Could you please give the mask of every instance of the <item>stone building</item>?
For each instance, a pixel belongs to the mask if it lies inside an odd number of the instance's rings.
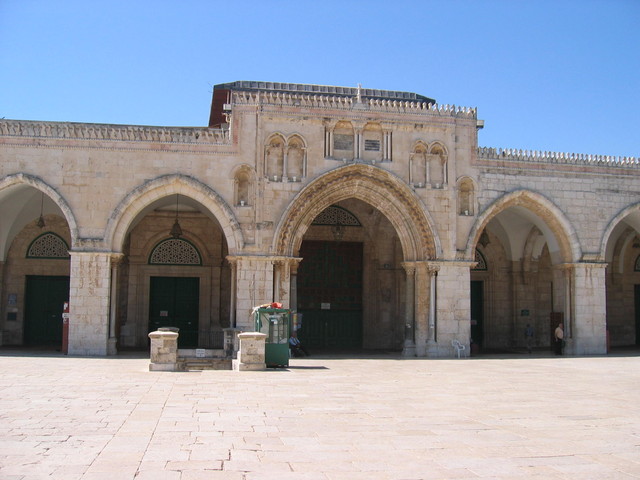
[[[61,303],[70,301],[69,354],[102,356],[124,348],[148,348],[148,333],[161,325],[179,326],[181,347],[219,347],[222,329],[253,330],[251,309],[274,300],[303,314],[300,336],[314,348],[403,350],[406,355],[440,357],[453,355],[452,340],[486,349],[523,349],[525,325],[534,325],[536,347],[548,349],[556,322],[564,321],[568,354],[605,354],[608,340],[612,346],[635,345],[640,341],[639,305],[640,291],[640,169],[637,159],[477,147],[477,132],[483,125],[475,109],[436,104],[435,100],[412,93],[356,88],[245,81],[215,86],[209,126],[189,128],[0,120],[0,325],[2,345],[59,344]]]

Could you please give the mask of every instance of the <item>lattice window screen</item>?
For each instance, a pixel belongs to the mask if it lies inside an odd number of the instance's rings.
[[[316,217],[312,223],[312,225],[332,225],[355,226],[361,226],[359,220],[349,211],[337,206],[330,206],[324,210]]]
[[[202,265],[201,256],[196,247],[187,241],[180,239],[168,239],[159,243],[153,250],[149,259],[149,264],[168,265]]]
[[[44,233],[35,239],[28,248],[27,254],[27,258],[38,258],[61,259],[69,259],[69,248],[65,241],[57,235],[53,233]]]
[[[477,249],[475,251],[475,260],[478,264],[471,270],[484,271],[488,270],[487,263],[485,258],[481,252]]]

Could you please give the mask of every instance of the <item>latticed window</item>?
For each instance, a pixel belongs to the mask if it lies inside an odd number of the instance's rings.
[[[360,222],[352,213],[345,209],[337,206],[330,206],[324,210],[316,217],[312,223],[312,225],[331,225],[354,226],[361,226]]]
[[[487,271],[488,269],[486,260],[483,254],[477,249],[475,251],[475,260],[477,263],[475,267],[471,270],[480,271]]]
[[[50,232],[46,232],[38,237],[32,242],[27,250],[27,258],[67,259],[69,258],[69,248],[66,242],[60,237],[54,233]]]
[[[181,239],[168,239],[159,243],[153,250],[149,258],[149,264],[162,265],[202,265],[201,256],[196,247],[188,241]]]

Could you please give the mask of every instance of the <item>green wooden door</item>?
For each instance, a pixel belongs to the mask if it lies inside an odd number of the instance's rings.
[[[70,281],[68,276],[26,276],[24,332],[24,345],[33,346],[53,346],[62,347],[62,319],[63,305],[69,298],[69,289]]]
[[[298,310],[302,315],[302,327],[299,332],[302,342],[310,348],[345,349],[362,348],[362,288],[363,252],[362,243],[350,242],[336,242],[304,241],[301,246],[300,255],[303,259],[298,270],[297,282]]]
[[[176,327],[180,329],[178,343],[179,348],[193,348],[198,346],[199,290],[199,278],[185,277],[151,277],[150,286],[149,331],[154,331],[161,327]]]
[[[482,347],[484,339],[483,324],[484,305],[483,294],[484,288],[483,281],[471,281],[471,290],[470,294],[471,306],[471,326],[470,331],[472,342]]]

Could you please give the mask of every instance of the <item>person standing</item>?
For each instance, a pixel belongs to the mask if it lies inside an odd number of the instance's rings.
[[[555,355],[563,355],[564,339],[563,323],[561,321],[556,328],[554,333],[555,341]]]
[[[528,353],[532,353],[533,342],[534,338],[534,331],[533,327],[529,324],[527,324],[524,334],[525,335],[526,345],[528,352]]]

